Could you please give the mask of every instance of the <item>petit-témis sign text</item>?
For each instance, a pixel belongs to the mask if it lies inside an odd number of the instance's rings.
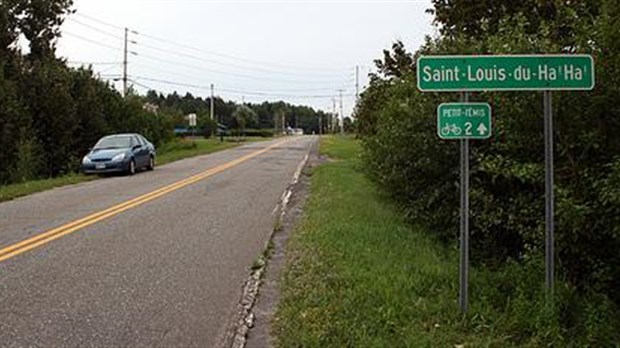
[[[417,74],[418,90],[423,91],[470,91],[493,90],[588,90],[593,89],[595,82],[593,57],[586,55],[566,54],[568,55],[508,55],[486,56],[422,56],[417,59]]]
[[[437,133],[440,138],[448,140],[453,139],[486,139],[490,137],[492,132],[491,107],[488,103],[441,103],[437,110]]]

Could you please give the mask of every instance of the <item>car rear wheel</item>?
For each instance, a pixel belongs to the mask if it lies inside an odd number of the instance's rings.
[[[134,175],[136,171],[135,163],[136,162],[132,159],[129,164],[128,170],[127,173],[129,175]]]
[[[151,171],[154,170],[155,164],[155,160],[154,156],[150,156],[149,161],[149,163],[147,167],[147,170]]]

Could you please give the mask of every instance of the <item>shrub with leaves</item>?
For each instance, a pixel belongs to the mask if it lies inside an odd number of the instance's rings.
[[[497,5],[493,3],[458,0],[433,2],[440,35],[427,41],[415,54],[407,52],[399,41],[377,63],[377,72],[370,76],[370,87],[362,94],[356,113],[366,166],[370,175],[398,200],[411,220],[428,226],[441,239],[456,246],[458,229],[458,142],[441,141],[436,134],[436,107],[443,101],[458,101],[458,93],[421,93],[416,89],[414,57],[420,54],[514,54],[537,53],[585,53],[594,56],[596,70],[596,88],[592,91],[562,91],[553,93],[555,133],[556,250],[561,283],[576,291],[584,302],[570,307],[569,312],[580,312],[583,318],[599,319],[583,307],[601,308],[601,303],[620,303],[620,196],[619,190],[620,116],[620,35],[615,25],[620,19],[620,10],[615,1],[531,1],[515,2],[513,7]],[[488,102],[493,110],[493,137],[487,141],[471,141],[471,256],[478,265],[502,270],[507,263],[540,260],[544,250],[544,157],[542,92],[483,92],[471,94],[470,101]],[[543,272],[537,275],[538,286],[543,283]],[[564,324],[569,325],[568,314],[563,313]]]

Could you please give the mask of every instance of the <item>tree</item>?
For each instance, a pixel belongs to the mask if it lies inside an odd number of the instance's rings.
[[[20,84],[20,95],[28,101],[28,107],[32,116],[33,135],[38,138],[46,152],[43,176],[54,176],[61,173],[66,173],[75,166],[70,166],[68,159],[77,159],[73,143],[78,124],[76,117],[76,104],[71,92],[72,76],[66,66],[55,60],[43,59],[45,60],[31,62],[31,70],[24,74],[23,79]]]
[[[14,53],[14,48],[11,47],[19,35],[18,28],[18,12],[20,12],[20,1],[16,0],[3,0],[0,4],[0,59],[7,56],[9,52]]]
[[[392,45],[392,50],[383,50],[383,60],[374,60],[375,64],[379,72],[384,76],[389,78],[393,77],[398,78],[402,77],[407,74],[413,74],[414,59],[412,54],[407,52],[402,42],[399,40]]]
[[[354,133],[356,129],[355,124],[355,122],[349,117],[345,117],[343,121],[343,129],[345,133]]]
[[[620,19],[620,8],[615,0],[572,1],[564,0],[546,0],[506,1],[437,0],[433,2],[441,36],[429,40],[414,54],[407,53],[398,43],[377,62],[378,73],[371,76],[370,85],[362,94],[355,113],[362,142],[364,163],[373,179],[402,205],[404,213],[417,223],[422,224],[447,243],[454,244],[458,215],[458,147],[453,143],[439,141],[436,137],[435,109],[439,103],[457,99],[455,94],[420,93],[416,88],[415,67],[408,58],[421,54],[448,54],[585,53],[593,55],[596,63],[596,89],[585,92],[554,92],[556,224],[556,245],[560,286],[571,298],[562,300],[563,309],[558,319],[565,332],[581,332],[595,343],[575,343],[575,345],[608,345],[619,337],[598,330],[606,325],[589,326],[588,321],[617,316],[620,293],[620,188],[620,109],[615,101],[620,100],[620,35],[616,25]],[[480,92],[471,94],[471,100],[492,104],[494,117],[494,137],[488,141],[471,143],[471,246],[475,263],[502,269],[507,265],[540,265],[544,249],[544,162],[541,112],[542,96],[535,92]],[[528,283],[531,289],[540,286],[536,278]]]
[[[64,20],[64,16],[73,12],[70,7],[73,5],[73,0],[23,0],[19,2],[19,26],[22,32],[30,44],[30,57],[35,60],[47,57],[53,57],[55,50],[55,39],[60,36],[60,27]]]
[[[239,136],[243,134],[247,124],[253,123],[257,123],[257,114],[251,109],[245,105],[241,105],[237,107],[232,116],[234,123],[233,128],[237,130]]]

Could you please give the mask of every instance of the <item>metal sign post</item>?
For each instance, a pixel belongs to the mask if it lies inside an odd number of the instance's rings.
[[[491,106],[486,103],[469,103],[469,92],[461,92],[460,103],[441,103],[437,109],[437,134],[441,139],[450,140],[460,140],[460,212],[459,235],[459,306],[462,313],[466,312],[468,308],[469,249],[469,139],[488,139],[492,134],[491,115]]]
[[[544,135],[545,157],[545,282],[547,293],[550,298],[553,296],[554,288],[554,258],[555,254],[554,249],[554,177],[553,128],[552,101],[552,93],[548,90],[543,91],[544,107]]]
[[[416,66],[418,89],[423,92],[462,92],[461,100],[466,101],[468,97],[465,91],[543,91],[544,103],[545,188],[545,283],[549,301],[551,302],[554,290],[554,216],[553,149],[552,90],[592,90],[595,85],[595,74],[594,61],[590,55],[576,54],[539,54],[537,55],[485,55],[419,56]],[[468,214],[469,198],[466,190],[469,185],[469,146],[468,139],[460,138],[461,127],[452,121],[443,132],[438,128],[439,137],[446,139],[461,139],[461,202],[460,243],[461,250],[460,289],[459,303],[463,312],[467,310],[467,269],[463,266],[468,264]],[[478,123],[478,127],[489,128],[483,123]]]
[[[464,138],[460,140],[460,228],[460,250],[459,273],[459,305],[462,313],[466,312],[468,308],[468,296],[469,250],[469,138]],[[469,97],[468,92],[461,93],[461,101],[467,104]]]

